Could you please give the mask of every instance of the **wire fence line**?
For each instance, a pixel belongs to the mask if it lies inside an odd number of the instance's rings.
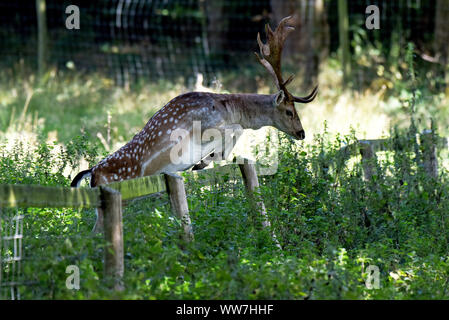
[[[20,291],[17,289],[21,281],[22,242],[23,236],[23,221],[24,215],[21,214],[16,210],[0,208],[0,252],[2,253],[0,256],[0,298],[8,296],[13,300],[20,300]]]
[[[449,29],[442,22],[449,9],[444,0],[402,0],[398,1],[376,0],[327,1],[323,0],[255,0],[250,1],[230,0],[203,1],[197,0],[126,0],[76,1],[80,11],[80,30],[70,30],[66,29],[67,9],[72,1],[45,0],[31,1],[27,0],[13,1],[2,0],[0,4],[0,58],[5,67],[24,63],[34,70],[38,69],[38,48],[45,40],[46,64],[63,70],[96,71],[106,74],[122,85],[141,79],[152,81],[181,78],[188,83],[194,83],[199,73],[204,74],[207,86],[224,71],[244,71],[254,75],[257,63],[252,53],[257,50],[256,34],[263,31],[265,23],[277,24],[281,18],[293,14],[299,17],[298,30],[286,46],[285,55],[308,76],[317,77],[319,63],[341,48],[341,33],[348,34],[346,50],[351,53],[352,67],[359,82],[369,81],[376,72],[377,65],[358,64],[360,53],[372,50],[371,43],[382,43],[381,53],[387,58],[394,53],[395,47],[409,41],[414,43],[421,53],[428,55],[438,49],[435,54],[446,58],[448,49],[443,40],[449,33]],[[375,4],[380,10],[380,29],[373,33],[365,29],[366,7]],[[41,24],[46,30],[40,35],[36,4],[45,4]],[[343,30],[337,26],[345,16],[349,23]],[[343,14],[339,7],[343,1],[346,5]],[[433,43],[434,33],[439,35]]]
[[[0,299],[33,299],[41,297],[53,297],[56,284],[55,280],[59,275],[55,274],[56,267],[62,263],[73,264],[87,254],[91,260],[101,260],[101,252],[81,248],[77,243],[82,239],[89,239],[98,245],[102,244],[102,238],[89,232],[88,226],[95,222],[91,213],[83,211],[79,216],[75,210],[50,208],[16,208],[0,208],[0,219],[2,224],[1,239],[2,243],[0,253],[2,259],[0,286]],[[66,250],[69,244],[79,250],[68,254]]]
[[[1,262],[0,279],[0,298],[19,299],[23,298],[28,299],[42,295],[51,296],[54,289],[53,267],[63,260],[70,261],[76,260],[77,256],[85,254],[81,249],[78,253],[64,256],[64,247],[74,244],[81,238],[91,238],[96,241],[102,240],[97,236],[88,232],[87,226],[92,224],[92,216],[73,209],[91,207],[98,205],[98,201],[94,201],[98,195],[97,190],[70,190],[70,188],[17,185],[0,185],[0,192],[0,243],[0,258]],[[92,259],[99,258],[98,255]],[[56,208],[66,208],[61,210]]]

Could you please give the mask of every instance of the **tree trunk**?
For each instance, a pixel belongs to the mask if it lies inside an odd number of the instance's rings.
[[[338,13],[339,35],[339,43],[341,59],[342,66],[343,72],[343,86],[348,82],[350,73],[350,59],[349,42],[348,35],[349,29],[347,0],[338,0]]]
[[[295,32],[291,33],[285,44],[283,54],[286,59],[297,67],[303,80],[302,84],[304,91],[316,84],[319,71],[320,62],[327,57],[329,49],[329,28],[327,22],[326,11],[324,7],[324,0],[311,0],[307,1],[289,0],[271,0],[272,15],[273,25],[277,25],[281,19],[292,14],[296,18],[294,21]]]
[[[215,0],[213,1],[204,1],[203,5],[203,9],[207,19],[206,24],[206,34],[207,40],[206,55],[211,55],[209,54],[221,56],[224,52],[224,45],[226,37],[227,26],[227,22],[224,16],[224,0]]]
[[[435,27],[435,35],[434,44],[436,55],[439,56],[439,61],[444,65],[445,81],[447,86],[449,79],[449,70],[448,66],[449,62],[449,46],[448,42],[449,36],[449,25],[447,22],[447,17],[449,13],[449,1],[445,0],[437,0],[436,8]]]
[[[38,49],[37,47],[38,55],[37,60],[38,70],[38,74],[40,78],[44,73],[46,68],[47,48],[47,35],[46,12],[46,0],[36,0],[36,11],[37,19],[38,27],[37,25]]]

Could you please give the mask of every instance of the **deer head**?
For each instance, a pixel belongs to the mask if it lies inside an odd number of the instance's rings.
[[[293,31],[294,27],[287,25],[293,18],[290,16],[282,19],[274,33],[268,24],[266,26],[267,44],[262,43],[258,32],[257,40],[260,50],[260,55],[255,53],[260,63],[266,68],[273,78],[276,86],[279,91],[274,97],[273,105],[279,110],[275,114],[274,125],[280,130],[296,138],[301,140],[305,138],[305,133],[299,117],[294,105],[295,102],[302,103],[309,103],[316,97],[318,85],[317,85],[307,97],[297,97],[293,95],[287,90],[287,86],[293,79],[293,75],[284,81],[282,75],[281,66],[282,50],[286,39],[289,33]]]

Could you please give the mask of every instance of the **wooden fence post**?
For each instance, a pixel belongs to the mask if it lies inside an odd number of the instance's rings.
[[[164,174],[166,181],[166,185],[167,191],[169,195],[172,211],[181,221],[182,225],[184,231],[183,238],[186,242],[190,242],[194,240],[194,236],[191,224],[188,207],[185,189],[184,183],[182,177],[174,174],[168,173]]]
[[[421,141],[423,153],[424,168],[428,175],[434,178],[438,178],[438,163],[435,140],[432,130],[425,130],[421,135]]]
[[[360,153],[362,157],[362,164],[364,172],[364,176],[366,181],[370,181],[372,177],[374,174],[375,168],[374,161],[376,161],[376,155],[374,150],[374,146],[371,143],[367,142],[361,142],[360,140]]]
[[[271,226],[266,210],[264,203],[260,196],[255,196],[254,192],[257,192],[259,188],[259,184],[256,170],[254,164],[250,163],[246,163],[242,164],[239,164],[239,166],[249,198],[251,205],[256,207],[261,214],[263,218],[262,224],[264,228]],[[276,245],[279,249],[283,249],[282,248],[274,232],[272,232],[272,237]]]
[[[104,186],[100,186],[102,204],[101,205],[104,215],[104,237],[105,241],[104,258],[104,272],[106,281],[112,280],[114,290],[120,291],[124,289],[124,285],[122,280],[124,272],[124,253],[123,234],[122,211],[122,201],[120,192]]]

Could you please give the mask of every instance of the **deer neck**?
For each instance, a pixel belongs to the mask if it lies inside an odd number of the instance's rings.
[[[275,116],[276,108],[273,104],[274,99],[274,95],[252,94],[230,94],[225,104],[228,114],[228,123],[239,124],[245,129],[258,129],[265,126],[271,126],[275,125],[273,120]]]

